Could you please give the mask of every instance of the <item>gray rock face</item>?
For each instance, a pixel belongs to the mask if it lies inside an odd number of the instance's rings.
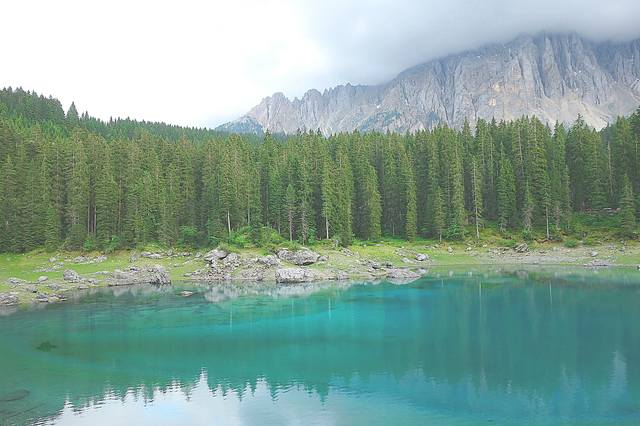
[[[307,269],[303,268],[281,268],[276,270],[275,275],[277,283],[297,283],[308,282],[313,280],[313,276],[312,272]]]
[[[303,249],[295,251],[293,251],[286,249],[281,249],[276,253],[279,259],[287,261],[296,265],[303,266],[310,265],[317,262],[320,256],[319,254],[307,249]]]
[[[281,92],[268,97],[238,120],[219,126],[219,130],[246,133],[270,132],[291,134],[299,130],[319,130],[325,134],[354,131],[393,131],[401,133],[432,128],[442,123],[459,129],[467,119],[472,125],[479,119],[509,120],[526,115],[535,115],[548,124],[573,122],[580,113],[588,124],[599,129],[620,115],[630,114],[640,103],[640,39],[625,43],[593,42],[574,34],[541,34],[536,36],[522,36],[505,45],[499,44],[431,61],[406,70],[388,83],[375,86],[353,86],[349,84],[323,91],[310,90],[300,99],[289,100]]]
[[[425,261],[429,259],[429,256],[425,254],[421,253],[417,253],[419,254],[416,254],[415,259],[418,261]]]

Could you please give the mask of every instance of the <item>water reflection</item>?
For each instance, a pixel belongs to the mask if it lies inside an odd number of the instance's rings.
[[[640,418],[640,337],[639,286],[626,275],[596,274],[572,276],[552,274],[481,274],[425,279],[400,287],[392,285],[317,284],[291,287],[261,286],[192,286],[193,297],[180,297],[177,289],[129,288],[92,294],[81,304],[55,307],[38,312],[18,313],[0,320],[0,338],[3,345],[0,360],[0,423],[22,423],[50,418],[61,424],[118,422],[116,415],[128,416],[125,423],[154,424],[153,419],[185,418],[197,423],[254,423],[263,418],[279,424],[307,418],[318,423],[349,423],[357,420],[411,422],[428,419],[432,423],[477,423],[478,419],[507,423],[636,424]]]

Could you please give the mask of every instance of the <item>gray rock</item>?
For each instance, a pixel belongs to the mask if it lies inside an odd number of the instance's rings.
[[[189,297],[193,295],[195,293],[192,291],[184,290],[180,292],[180,296],[185,297]]]
[[[277,251],[277,256],[282,260],[284,260],[299,266],[304,266],[313,264],[317,262],[320,256],[319,254],[312,251],[308,249],[304,249],[293,251],[284,248]]]
[[[429,259],[429,256],[425,254],[421,253],[417,253],[419,254],[416,254],[415,259],[418,261],[425,261]]]
[[[282,265],[280,261],[276,256],[272,255],[269,255],[265,256],[256,258],[256,262],[265,266],[270,267],[274,267]]]
[[[300,130],[320,130],[325,134],[354,131],[388,131],[403,133],[426,129],[445,123],[450,127],[461,128],[466,119],[473,125],[478,118],[499,121],[534,115],[552,127],[555,122],[572,123],[579,111],[587,124],[600,129],[620,115],[630,115],[640,103],[639,68],[640,40],[618,43],[594,42],[574,34],[543,34],[534,36],[524,35],[508,43],[493,44],[482,48],[432,60],[404,71],[391,81],[371,86],[345,84],[324,91],[310,90],[301,97],[291,101],[280,92],[266,98],[242,117],[218,128],[225,131],[257,133],[264,132],[293,134]]]
[[[69,269],[68,269],[63,272],[63,279],[66,281],[73,282],[77,282],[81,280],[81,278],[78,273],[73,270]]]
[[[49,296],[45,295],[47,294],[38,293],[35,297],[36,302],[44,303],[48,303],[49,301]]]
[[[276,283],[299,283],[312,281],[314,277],[313,273],[309,270],[305,268],[280,268],[275,271]]]
[[[26,280],[20,279],[15,277],[11,277],[7,279],[7,283],[13,285],[20,285],[26,283]]]
[[[447,252],[450,254],[452,254],[454,250],[453,249],[453,248],[449,246],[447,249]]]
[[[599,253],[597,251],[593,251],[590,253],[591,257],[597,257]]]
[[[0,293],[0,305],[1,305],[5,306],[14,305],[18,303],[18,298],[15,294],[7,293]]]
[[[149,269],[151,276],[148,282],[155,285],[170,285],[171,281],[168,273],[163,266],[159,265],[155,265],[155,266]]]
[[[528,247],[527,243],[520,243],[522,244],[518,244],[514,249],[517,253],[525,253],[529,251],[529,247]]]
[[[417,273],[413,271],[406,269],[394,268],[396,269],[391,269],[387,271],[387,277],[393,279],[416,279],[420,277],[420,274]]]
[[[74,264],[75,263],[83,263],[88,261],[88,259],[84,256],[78,256],[73,259]]]
[[[40,276],[39,278],[38,276],[37,282],[40,283],[44,282],[48,280],[48,276]]]
[[[210,251],[203,256],[203,258],[206,262],[211,263],[216,260],[221,260],[227,257],[230,254],[227,251],[219,248],[217,248]]]
[[[239,255],[235,253],[229,253],[223,260],[222,258],[222,263],[225,267],[230,268],[235,268],[239,266],[240,266],[241,260]]]

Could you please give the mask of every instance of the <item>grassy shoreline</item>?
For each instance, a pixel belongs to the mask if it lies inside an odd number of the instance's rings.
[[[400,241],[355,244],[348,248],[336,248],[328,244],[315,244],[310,248],[327,259],[305,268],[321,277],[335,277],[337,272],[342,279],[372,279],[385,277],[370,267],[374,263],[384,264],[388,268],[417,271],[428,276],[430,271],[450,268],[455,269],[475,269],[490,266],[516,267],[521,266],[547,266],[594,267],[600,266],[637,268],[640,263],[640,243],[633,241],[608,243],[570,248],[558,243],[532,243],[523,254],[511,248],[479,243],[441,243],[425,240],[412,242]],[[11,294],[17,297],[19,305],[35,303],[37,294],[51,297],[53,301],[64,300],[64,292],[80,289],[104,287],[109,286],[108,278],[115,269],[125,270],[133,266],[140,268],[161,265],[167,270],[172,281],[199,279],[188,275],[208,269],[202,257],[206,250],[193,251],[164,249],[156,246],[149,246],[142,250],[128,250],[105,254],[100,253],[60,252],[50,253],[39,251],[21,254],[0,254],[0,294]],[[243,266],[234,268],[226,278],[232,281],[252,281],[246,276],[255,269],[250,260],[269,254],[269,250],[262,248],[230,248],[240,257]],[[80,283],[67,282],[63,278],[63,271],[69,269],[76,272],[85,279]],[[416,261],[416,254],[428,255],[427,261]],[[271,275],[267,274],[264,281],[272,281]],[[284,262],[281,267],[295,267]],[[38,282],[39,277],[48,277],[44,281]]]

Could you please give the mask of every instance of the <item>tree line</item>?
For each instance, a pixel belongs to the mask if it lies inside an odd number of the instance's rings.
[[[626,237],[634,236],[638,211],[636,197],[640,190],[640,110],[630,117],[622,117],[599,133],[588,126],[580,117],[568,128],[558,124],[552,129],[533,116],[508,122],[478,121],[473,129],[467,124],[460,131],[443,126],[413,134],[347,133],[326,137],[317,132],[302,132],[288,137],[228,135],[213,131],[126,120],[101,121],[76,111],[74,104],[66,114],[57,100],[21,90],[6,89],[0,92],[0,251],[21,252],[39,247],[110,250],[154,242],[170,245],[213,245],[244,229],[254,234],[279,236],[305,244],[320,239],[333,239],[346,246],[354,239],[372,240],[385,236],[412,239],[423,237],[452,240],[478,236],[485,225],[495,223],[504,234],[517,232],[530,237],[535,230],[551,240],[570,230],[572,213],[619,209],[620,231]]]

